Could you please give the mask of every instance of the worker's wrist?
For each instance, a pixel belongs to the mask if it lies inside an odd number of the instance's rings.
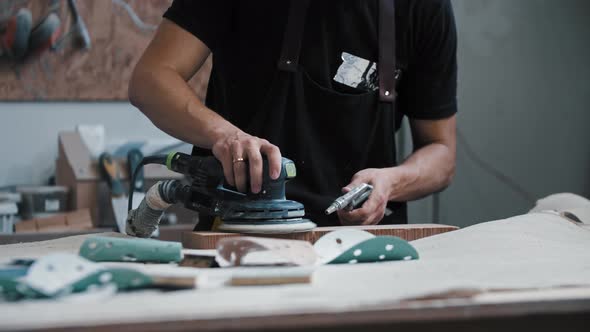
[[[235,136],[235,137],[239,136],[242,132],[240,129],[234,126],[231,123],[227,122],[217,125],[213,125],[209,130],[209,136],[211,140],[211,147],[216,143],[220,141],[226,140],[230,136]]]
[[[412,183],[417,182],[420,176],[418,168],[403,165],[393,167],[386,169],[388,170],[389,188],[390,186],[388,201],[398,201],[403,200],[402,198],[406,196],[408,188],[410,188]]]
[[[227,139],[228,136],[236,136],[243,132],[238,128],[213,111],[208,108],[203,104],[199,102],[189,102],[187,105],[187,111],[191,116],[192,118],[197,119],[197,125],[201,134],[202,139],[201,144],[194,144],[206,148],[210,149],[219,141]],[[208,113],[212,115],[203,119],[203,114],[205,114]]]

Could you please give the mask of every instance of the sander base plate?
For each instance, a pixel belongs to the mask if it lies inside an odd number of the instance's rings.
[[[253,234],[286,234],[298,232],[304,232],[312,230],[318,226],[308,219],[298,218],[296,219],[285,219],[255,220],[225,220],[219,225],[218,229],[219,231],[236,233]]]

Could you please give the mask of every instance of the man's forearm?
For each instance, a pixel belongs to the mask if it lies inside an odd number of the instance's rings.
[[[181,140],[203,148],[211,149],[212,153],[221,163],[227,183],[245,193],[249,182],[252,193],[260,192],[263,178],[263,155],[268,158],[268,172],[272,179],[277,179],[281,170],[281,154],[278,148],[266,140],[247,134],[204,105],[197,97],[187,82],[201,67],[211,53],[210,49],[199,39],[174,23],[164,19],[158,29],[153,39],[136,66],[129,87],[129,98],[132,104],[139,108],[158,128]]]
[[[154,69],[148,70],[136,70],[130,84],[129,95],[131,103],[142,111],[156,126],[170,135],[188,143],[205,148],[210,148],[221,136],[230,133],[239,132],[239,129],[205,106],[198,98],[190,87],[178,73],[171,69],[163,68]]]
[[[390,168],[390,173],[393,187],[389,199],[391,201],[409,201],[418,199],[430,194],[441,190],[450,184],[455,171],[455,155],[449,147],[440,143],[431,143],[417,150],[399,166]]]

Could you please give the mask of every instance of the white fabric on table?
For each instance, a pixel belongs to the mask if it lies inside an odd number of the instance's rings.
[[[412,242],[420,254],[420,260],[369,264],[319,266],[315,272],[312,285],[300,285],[217,288],[161,293],[154,290],[124,294],[83,304],[66,301],[33,301],[0,304],[0,329],[86,325],[125,322],[144,322],[168,320],[224,318],[286,314],[350,311],[392,307],[401,300],[458,289],[515,289],[548,288],[577,285],[590,287],[590,231],[553,213],[531,213],[506,219],[479,224],[459,230],[422,239]],[[227,272],[221,269],[182,269],[177,273],[198,275],[199,281],[214,280],[218,276]],[[24,249],[27,244],[0,247],[0,257],[17,253],[33,253]],[[142,269],[168,271],[173,274],[175,268],[167,265],[144,265]],[[49,241],[52,247],[67,250],[62,240]],[[37,251],[51,250],[38,243],[34,245]],[[76,244],[70,251],[75,252],[81,241],[77,239],[70,244]]]

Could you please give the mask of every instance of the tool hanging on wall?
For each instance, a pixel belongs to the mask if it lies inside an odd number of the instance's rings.
[[[61,21],[57,15],[58,14],[52,12],[46,16],[32,29],[28,46],[28,55],[38,55],[54,46],[57,41],[61,33]]]
[[[199,157],[176,152],[165,156],[145,157],[139,167],[148,164],[164,164],[171,170],[188,176],[192,181],[192,185],[184,185],[178,180],[161,181],[148,190],[145,198],[136,210],[132,210],[132,195],[127,206],[130,211],[127,221],[127,234],[146,238],[158,224],[163,212],[172,204],[183,203],[186,208],[219,217],[223,223],[218,227],[220,231],[247,233],[287,233],[307,231],[316,227],[315,223],[304,218],[305,212],[304,207],[301,203],[285,199],[285,183],[296,176],[295,164],[291,160],[283,158],[280,176],[273,181],[268,174],[268,161],[264,159],[262,189],[259,194],[239,192],[225,183],[223,170],[220,162],[213,157]],[[133,174],[138,172],[139,168]]]
[[[34,56],[38,55],[52,47],[58,39],[61,32],[61,21],[55,12],[51,12],[45,16],[34,26],[32,26],[32,16],[30,10],[26,8],[20,8],[0,29],[0,55],[3,55],[14,61],[21,61],[28,57]]]
[[[25,8],[20,8],[14,16],[10,17],[4,22],[1,24],[0,31],[0,55],[15,60],[19,60],[23,58],[27,52],[29,39],[32,28],[32,16],[30,11]]]
[[[82,17],[79,13],[77,5],[75,0],[68,0],[68,7],[70,11],[72,19],[72,24],[69,31],[58,41],[54,45],[52,48],[54,50],[59,50],[63,48],[65,42],[71,40],[74,46],[78,47],[84,50],[89,50],[91,47],[91,38],[85,23]]]

